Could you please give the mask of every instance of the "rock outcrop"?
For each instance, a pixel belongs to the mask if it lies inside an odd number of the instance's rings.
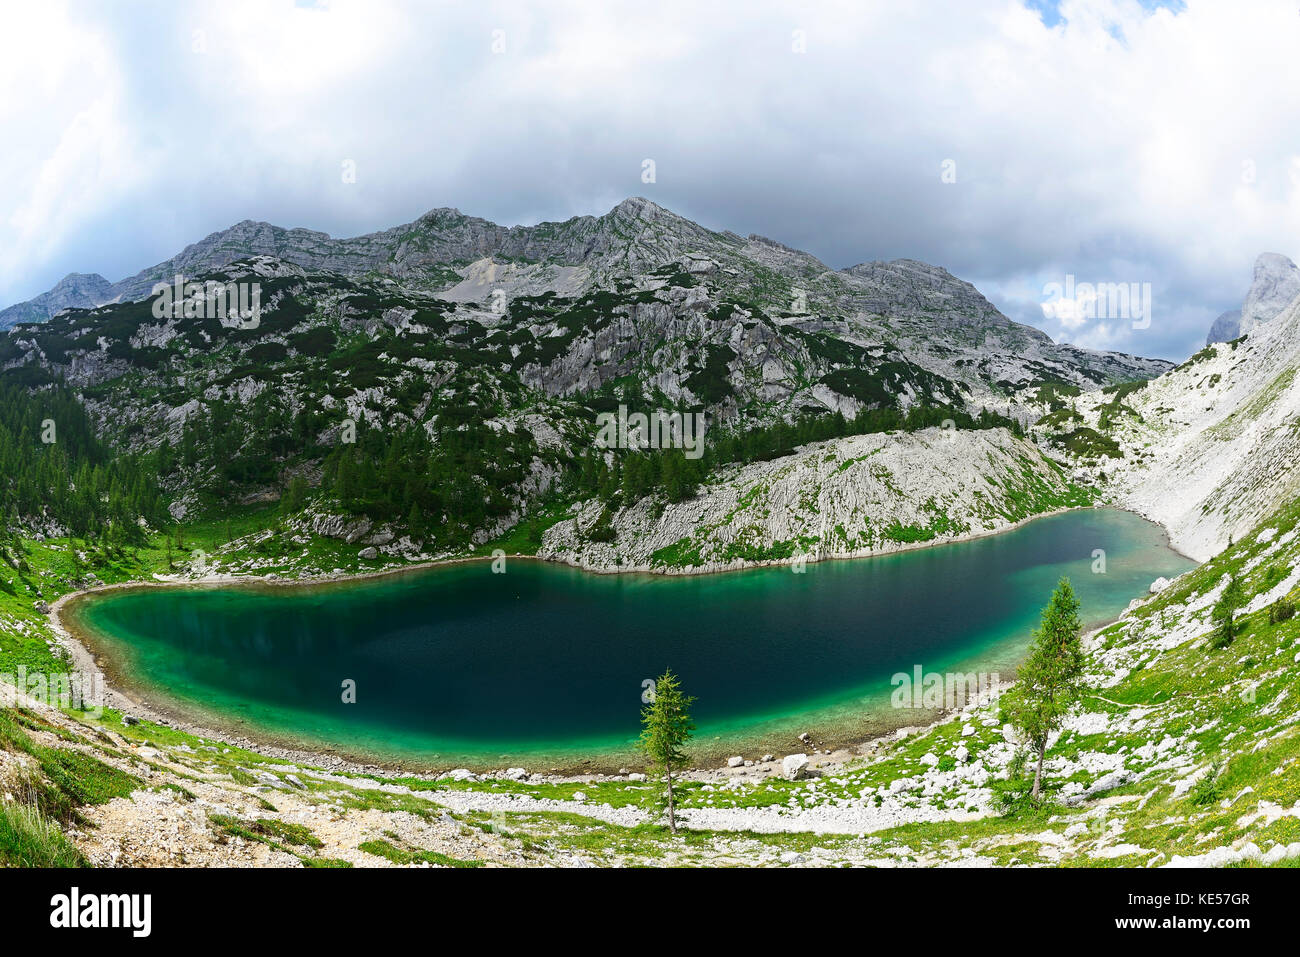
[[[968,431],[933,428],[914,433],[885,433],[849,437],[805,446],[789,456],[726,470],[691,499],[673,505],[649,497],[608,515],[600,502],[591,501],[547,531],[538,555],[601,571],[652,571],[672,574],[731,569],[759,563],[791,563],[880,554],[924,543],[944,542],[998,531],[1034,514],[1089,501],[1037,448],[1002,429]],[[613,541],[596,541],[592,531],[606,525],[614,530]]]
[[[1248,335],[1277,316],[1300,295],[1300,268],[1286,256],[1274,253],[1265,253],[1257,257],[1252,284],[1242,307],[1239,335]]]

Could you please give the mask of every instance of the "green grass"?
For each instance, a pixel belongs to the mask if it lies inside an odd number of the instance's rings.
[[[454,858],[433,850],[409,850],[403,849],[383,839],[376,839],[359,844],[359,849],[365,852],[385,859],[400,866],[405,866],[415,863],[426,863],[437,866],[457,868],[474,868],[483,866],[484,862],[480,860],[467,860]]]
[[[250,821],[223,814],[209,814],[209,820],[223,837],[238,837],[250,842],[262,843],[274,849],[300,857],[304,862],[314,859],[298,853],[294,847],[303,847],[316,851],[325,845],[304,825],[267,818],[260,818]]]
[[[0,806],[0,866],[7,867],[67,868],[89,866],[83,855],[69,842],[56,822],[46,817],[34,806],[13,801]]]

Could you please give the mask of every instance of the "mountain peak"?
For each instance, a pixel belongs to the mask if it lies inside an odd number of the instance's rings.
[[[1256,278],[1262,274],[1277,273],[1297,270],[1296,264],[1288,257],[1280,253],[1264,252],[1257,257],[1254,267]]]
[[[656,218],[663,214],[676,215],[645,197],[635,196],[623,200],[610,210],[609,215],[618,215],[639,218]]]
[[[1239,334],[1248,334],[1283,311],[1300,293],[1300,270],[1290,258],[1277,253],[1263,253],[1256,259],[1252,284],[1242,307]]]
[[[439,207],[428,210],[418,218],[417,222],[439,222],[449,220],[460,220],[466,218],[465,214],[461,212],[458,208],[446,207]]]
[[[1211,327],[1206,339],[1206,346],[1218,342],[1229,342],[1238,337],[1240,328],[1241,316],[1241,310],[1237,309],[1224,312],[1217,317]]]
[[[1266,252],[1260,254],[1255,260],[1251,285],[1241,309],[1224,312],[1216,318],[1206,338],[1206,344],[1231,341],[1254,331],[1275,317],[1300,295],[1300,268],[1288,257],[1278,253]]]

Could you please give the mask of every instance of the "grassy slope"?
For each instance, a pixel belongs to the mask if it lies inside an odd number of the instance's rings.
[[[777,863],[781,851],[797,851],[820,863],[940,862],[962,854],[998,863],[1147,865],[1252,841],[1261,848],[1300,841],[1300,733],[1294,671],[1300,619],[1269,625],[1266,607],[1252,612],[1231,648],[1214,651],[1207,642],[1209,608],[1230,571],[1242,573],[1249,596],[1292,592],[1292,570],[1300,564],[1300,536],[1287,538],[1300,520],[1300,505],[1290,505],[1260,527],[1277,531],[1266,543],[1255,533],[1098,634],[1091,656],[1097,693],[1084,704],[1085,717],[1057,741],[1049,755],[1049,792],[1057,797],[1092,785],[1118,767],[1132,778],[1081,803],[962,822],[916,823],[859,836],[696,831],[672,839],[654,825],[622,826],[522,801],[519,812],[446,814],[438,798],[447,791],[507,793],[571,802],[576,791],[586,792],[586,806],[643,807],[649,796],[643,785],[628,781],[529,784],[507,781],[435,782],[418,778],[385,783],[297,767],[303,789],[285,783],[284,763],[149,723],[126,726],[114,711],[100,717],[4,711],[0,772],[17,803],[39,808],[39,820],[8,805],[0,829],[0,858],[9,863],[80,863],[82,855],[47,822],[88,830],[100,805],[166,789],[182,802],[202,783],[213,841],[261,842],[288,863],[452,863],[502,853],[514,864],[579,858],[610,863]],[[949,721],[812,782],[768,781],[724,790],[697,780],[687,785],[684,807],[816,807],[853,800],[900,777],[923,781],[923,754],[949,755],[960,742],[1000,777],[1001,730],[978,720],[997,716],[990,711],[966,716],[975,733],[960,737],[961,721]],[[29,544],[24,573],[0,566],[0,671],[59,669],[63,662],[33,601],[54,599],[86,573],[67,542]],[[376,818],[362,841],[321,842],[273,809],[289,796],[301,815],[345,813]],[[283,555],[257,558],[291,573],[304,566],[359,568],[355,547],[311,540]],[[166,570],[166,548],[157,542],[138,553],[93,561],[93,571],[103,581],[136,579]],[[453,841],[478,841],[469,852],[446,853],[387,833],[408,820],[454,822]],[[957,811],[987,807],[987,792],[956,785],[931,794],[917,788],[914,802]],[[184,545],[220,555],[227,533],[223,522],[189,528]],[[235,536],[267,524],[268,513],[249,512],[231,521]],[[256,553],[241,548],[239,564]]]

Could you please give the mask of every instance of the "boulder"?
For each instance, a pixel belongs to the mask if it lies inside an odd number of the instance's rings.
[[[734,768],[743,766],[745,762],[742,756],[733,756],[729,758],[727,763],[729,768]]]
[[[784,777],[790,780],[798,780],[805,772],[809,764],[809,757],[803,753],[787,755],[782,762],[782,770]]]

